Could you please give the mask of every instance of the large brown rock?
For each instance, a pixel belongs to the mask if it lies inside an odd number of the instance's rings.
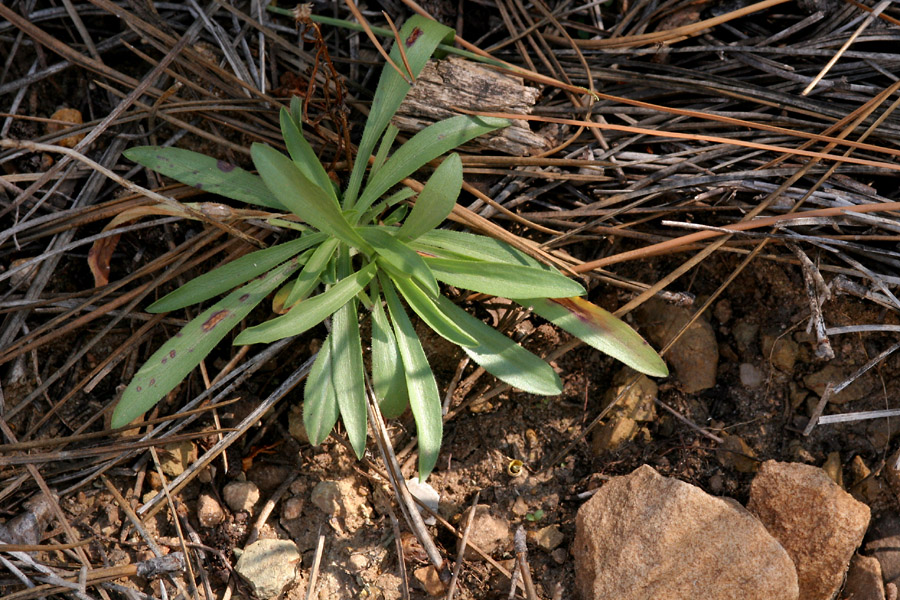
[[[660,475],[649,466],[643,466],[628,475],[612,479],[578,510],[574,550],[577,588],[583,600],[640,600],[673,599],[732,600],[796,600],[798,596],[797,576],[789,556],[758,520],[736,502],[711,496],[695,486]]]
[[[827,600],[833,597],[840,587],[851,558],[862,541],[869,523],[870,513],[868,506],[859,502],[833,482],[822,469],[806,464],[766,461],[752,482],[748,509],[760,519],[772,535],[780,541],[793,560],[797,570],[801,600]]]

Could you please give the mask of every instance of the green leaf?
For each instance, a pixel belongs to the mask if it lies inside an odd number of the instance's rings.
[[[402,361],[396,339],[378,294],[372,310],[371,337],[372,386],[382,412],[385,418],[392,418],[399,417],[405,410],[408,405],[408,397]]]
[[[411,87],[390,65],[386,64],[383,68],[358,149],[357,156],[344,197],[344,206],[349,208],[355,205],[369,158],[378,140],[382,135]],[[400,30],[400,37],[405,45],[404,49],[411,72],[414,77],[418,76],[440,42],[452,43],[454,35],[453,30],[433,20],[414,14],[404,24]],[[396,65],[401,65],[402,61],[399,49],[395,46],[389,55]]]
[[[297,167],[306,177],[329,195],[334,203],[339,203],[330,179],[311,146],[303,136],[298,124],[294,121],[287,109],[282,108],[280,112],[280,123],[283,137],[290,156]]]
[[[380,274],[379,278],[387,303],[404,368],[410,405],[416,422],[419,452],[419,480],[424,481],[433,469],[437,461],[441,443],[443,425],[441,403],[434,377],[414,328],[402,305],[390,280]]]
[[[153,313],[170,312],[214,297],[268,271],[286,260],[327,239],[326,234],[314,233],[291,241],[251,253],[197,277],[150,305],[146,311]]]
[[[189,322],[183,329],[159,348],[138,371],[124,392],[113,413],[111,427],[116,428],[127,424],[151,408],[177,386],[212,350],[261,300],[299,268],[299,261],[292,260],[272,270],[262,277],[236,290]]]
[[[367,253],[371,253],[371,247],[358,235],[345,218],[335,200],[306,177],[290,159],[272,148],[255,142],[251,149],[252,158],[263,179],[274,195],[296,215],[317,229]]]
[[[324,242],[314,251],[295,281],[288,296],[283,304],[289,307],[298,301],[307,297],[319,283],[322,274],[338,246],[339,241],[333,238]]]
[[[420,131],[398,149],[384,165],[368,181],[365,188],[354,207],[363,212],[389,189],[430,161],[474,138],[509,124],[507,120],[485,117],[476,117],[465,115],[450,118],[433,124]]]
[[[236,200],[281,211],[289,210],[270,191],[260,177],[223,160],[219,160],[191,151],[178,148],[147,146],[129,148],[123,152],[125,157],[152,170],[190,186]]]
[[[389,124],[385,133],[381,141],[373,162],[370,169],[370,177],[379,170],[387,159],[391,148],[399,131],[399,129],[392,124]]]
[[[489,262],[425,257],[424,260],[438,280],[457,287],[495,296],[514,298],[526,295],[533,297],[567,297],[581,295],[587,293],[581,285],[558,272],[539,268],[493,262]]]
[[[325,340],[310,371],[305,385],[304,396],[303,416],[304,426],[311,444],[318,445],[322,443],[331,432],[339,416],[339,406],[333,383],[334,366],[331,357],[331,334]]]
[[[399,190],[387,198],[373,205],[363,216],[360,220],[361,223],[370,223],[383,211],[388,207],[395,205],[415,195],[415,192],[410,188],[404,186]],[[406,208],[404,206],[400,208]],[[384,224],[390,224],[386,222]]]
[[[562,385],[558,376],[548,363],[517,344],[507,337],[471,315],[444,297],[438,297],[437,302],[438,306],[463,329],[480,343],[474,347],[462,347],[468,356],[487,371],[505,383],[529,393],[541,395],[557,395],[562,393]]]
[[[351,300],[335,312],[332,321],[331,347],[333,374],[332,382],[343,422],[350,442],[358,458],[362,458],[365,452],[367,433],[367,412],[365,392],[362,349],[355,301]]]
[[[544,268],[540,263],[527,254],[502,241],[485,236],[463,232],[440,229],[434,229],[424,234],[409,244],[414,249],[440,257],[505,263]]]
[[[409,305],[431,329],[449,341],[463,347],[477,346],[478,341],[454,323],[454,321],[449,317],[410,279],[397,278],[392,280]]]
[[[362,291],[375,274],[376,268],[375,263],[371,263],[362,269],[338,282],[325,292],[296,304],[286,314],[245,330],[236,337],[235,344],[267,343],[302,333],[321,322]]]
[[[520,304],[531,309],[539,315],[599,350],[620,361],[639,372],[658,377],[668,376],[668,370],[664,361],[648,343],[628,325],[607,311],[581,298],[533,298],[531,299],[514,299]]]
[[[383,228],[371,227],[363,227],[358,229],[359,234],[373,247],[378,255],[403,277],[411,277],[420,282],[427,293],[432,296],[438,295],[439,288],[436,280],[422,257],[408,246],[398,240]]]
[[[458,155],[454,153],[447,157],[434,172],[419,195],[411,212],[397,234],[398,238],[402,240],[411,240],[439,226],[452,211],[462,186],[462,163]]]

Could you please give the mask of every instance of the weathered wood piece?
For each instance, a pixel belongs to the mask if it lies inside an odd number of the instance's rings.
[[[461,114],[450,107],[457,107],[472,111],[500,111],[508,113],[530,114],[537,99],[540,95],[540,90],[524,85],[522,78],[499,73],[482,65],[456,57],[438,61],[430,60],[419,76],[393,120],[394,125],[404,132],[416,132],[435,122]],[[536,154],[552,148],[552,140],[541,134],[530,130],[528,121],[514,120],[510,126],[474,140],[472,145],[520,156]]]

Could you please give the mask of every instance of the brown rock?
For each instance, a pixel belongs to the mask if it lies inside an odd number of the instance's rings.
[[[475,516],[469,531],[468,542],[478,547],[486,553],[491,554],[499,550],[508,549],[511,545],[510,523],[504,518],[495,516],[490,513],[490,505],[480,504],[475,507]],[[471,548],[467,548],[465,558],[469,560],[481,560],[480,556]],[[466,523],[471,508],[461,516],[460,523]],[[457,553],[459,550],[459,541],[457,541]]]
[[[724,467],[744,473],[752,473],[758,471],[759,463],[752,449],[740,436],[723,433],[722,435],[723,441],[717,449],[716,454],[717,459]]]
[[[554,524],[542,528],[536,531],[529,532],[528,536],[530,541],[543,550],[549,553],[559,546],[565,539],[564,534],[560,531],[559,526]]]
[[[719,600],[739,598],[743,600],[796,600],[798,593],[796,573],[787,553],[754,517],[736,503],[710,496],[695,486],[660,475],[649,466],[643,466],[626,476],[613,478],[579,509],[576,520],[576,537],[573,549],[576,574],[576,587],[584,600],[648,600],[657,598]]]
[[[880,564],[876,558],[855,554],[851,561],[841,597],[845,600],[885,600],[885,595]]]
[[[718,346],[713,329],[706,319],[702,316],[696,320],[670,349],[666,356],[667,361],[672,367],[685,393],[694,393],[715,386],[718,358]],[[692,311],[654,299],[645,303],[636,311],[650,341],[657,347],[661,347],[668,343],[674,336],[692,318]]]
[[[225,485],[223,489],[222,496],[228,506],[235,512],[243,511],[252,512],[253,508],[260,498],[260,492],[255,483],[247,481],[234,481]]]
[[[845,381],[850,372],[834,365],[826,365],[822,370],[807,375],[803,380],[805,386],[821,397],[829,383],[835,386]],[[831,396],[829,400],[831,404],[840,404],[861,399],[870,394],[874,388],[873,380],[864,374],[839,393]]]
[[[60,121],[64,123],[48,123],[47,128],[48,133],[55,133],[67,129],[72,125],[78,125],[83,124],[83,118],[82,114],[79,110],[70,108],[62,108],[53,113],[50,118],[56,121]],[[82,133],[64,138],[57,142],[58,145],[69,148],[73,148],[86,136]]]
[[[614,386],[608,389],[604,396],[604,406],[614,402],[621,394],[622,396],[610,412],[606,422],[602,427],[597,429],[592,441],[592,447],[595,455],[615,449],[635,436],[639,428],[638,422],[655,420],[656,414],[654,401],[658,392],[658,385],[645,375],[640,375],[635,383],[629,387],[628,383],[632,380],[635,374],[633,370],[627,368],[620,371],[614,378]]]
[[[748,509],[759,518],[774,537],[779,540],[793,560],[797,568],[801,600],[821,600],[833,597],[840,587],[851,557],[862,540],[868,525],[870,514],[869,507],[857,501],[835,484],[822,469],[804,464],[766,461],[752,482]]]
[[[418,568],[413,572],[413,576],[429,596],[441,596],[446,590],[446,588],[441,580],[439,575],[434,566],[429,565]]]
[[[208,494],[203,493],[198,497],[197,504],[197,516],[200,523],[203,527],[213,527],[220,524],[224,521],[226,516],[221,506],[215,498]]]

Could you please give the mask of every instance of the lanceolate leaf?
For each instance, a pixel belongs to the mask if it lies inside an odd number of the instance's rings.
[[[308,438],[313,445],[319,445],[325,440],[332,430],[339,416],[339,406],[333,383],[333,364],[331,358],[331,334],[324,341],[309,374],[306,382],[304,394],[303,419]]]
[[[472,316],[446,298],[439,297],[436,304],[462,328],[480,342],[477,347],[463,347],[464,351],[478,364],[502,381],[529,393],[543,395],[556,395],[562,393],[561,381],[553,369],[543,360],[526,350],[498,331]]]
[[[280,123],[284,141],[294,163],[309,180],[313,182],[330,196],[336,205],[338,201],[336,193],[330,179],[311,146],[303,136],[298,124],[295,123],[287,109],[282,108],[280,115]]]
[[[322,274],[337,248],[339,243],[338,239],[329,239],[315,249],[294,283],[288,296],[285,301],[285,306],[289,307],[308,296],[319,282]]]
[[[267,343],[302,333],[324,320],[364,289],[375,273],[375,263],[371,263],[362,269],[337,283],[325,292],[301,302],[291,308],[286,314],[245,330],[236,337],[235,344]]]
[[[568,297],[586,294],[581,285],[557,272],[539,268],[493,262],[485,262],[425,257],[425,261],[437,279],[454,286],[495,296],[514,298],[526,295],[544,297]]]
[[[362,349],[355,301],[351,300],[335,312],[332,321],[331,345],[334,392],[337,398],[341,416],[350,442],[359,459],[365,454],[367,431],[367,413],[364,382]]]
[[[252,282],[233,292],[191,321],[178,333],[155,352],[134,377],[114,410],[111,427],[119,427],[125,425],[151,408],[187,376],[227,333],[239,323],[265,296],[283,282],[299,268],[299,261],[291,260]]]
[[[418,287],[413,280],[400,278],[392,280],[409,305],[430,328],[443,337],[455,344],[465,347],[477,346],[478,342],[461,328],[449,317]]]
[[[398,149],[384,165],[369,180],[357,203],[353,207],[363,212],[389,189],[430,161],[478,136],[508,125],[507,120],[485,117],[458,116],[432,124],[416,134]]]
[[[419,452],[419,480],[424,481],[433,469],[438,457],[442,435],[442,410],[436,382],[412,323],[407,316],[392,284],[388,278],[380,276],[379,280],[383,289],[401,356],[405,372],[410,405],[416,422]]]
[[[296,215],[317,229],[367,253],[371,253],[371,249],[348,223],[335,200],[305,176],[290,159],[272,148],[255,142],[251,149],[252,158],[263,179],[275,196]]]
[[[422,286],[429,295],[436,296],[440,292],[436,279],[421,256],[414,251],[410,247],[399,241],[384,229],[373,227],[358,228],[361,236],[374,248],[376,253],[402,276],[415,278]]]
[[[538,314],[592,346],[638,371],[652,376],[663,377],[668,376],[668,370],[664,361],[648,343],[628,325],[607,311],[581,298],[533,298],[514,300],[520,304],[531,309]]]
[[[148,307],[147,311],[153,313],[169,312],[215,297],[273,268],[279,264],[311,247],[324,241],[328,237],[321,233],[313,233],[291,241],[261,250],[256,251],[223,265],[188,282]]]
[[[397,233],[397,237],[402,240],[411,240],[435,228],[443,222],[452,210],[462,186],[462,163],[458,155],[454,153],[447,157],[434,172],[419,195],[411,212]]]
[[[357,199],[369,157],[382,134],[410,89],[410,85],[389,65],[384,66],[366,123],[349,183],[344,195],[344,206],[352,209]],[[414,15],[405,22],[400,31],[400,39],[403,40],[406,57],[413,76],[417,77],[440,42],[452,43],[454,32],[450,28],[418,15]],[[390,54],[391,59],[398,65],[402,63],[399,49],[395,45]]]
[[[394,334],[378,294],[375,300],[372,312],[371,337],[372,386],[384,417],[389,418],[399,417],[405,410],[408,404],[408,396],[402,361]]]
[[[430,230],[409,244],[414,249],[441,257],[494,262],[499,262],[544,268],[540,263],[525,253],[504,242],[485,236],[462,232],[440,229]]]
[[[123,152],[124,156],[148,168],[187,185],[229,198],[281,211],[288,210],[270,191],[260,177],[230,163],[187,150],[176,148],[143,146],[128,149]]]

